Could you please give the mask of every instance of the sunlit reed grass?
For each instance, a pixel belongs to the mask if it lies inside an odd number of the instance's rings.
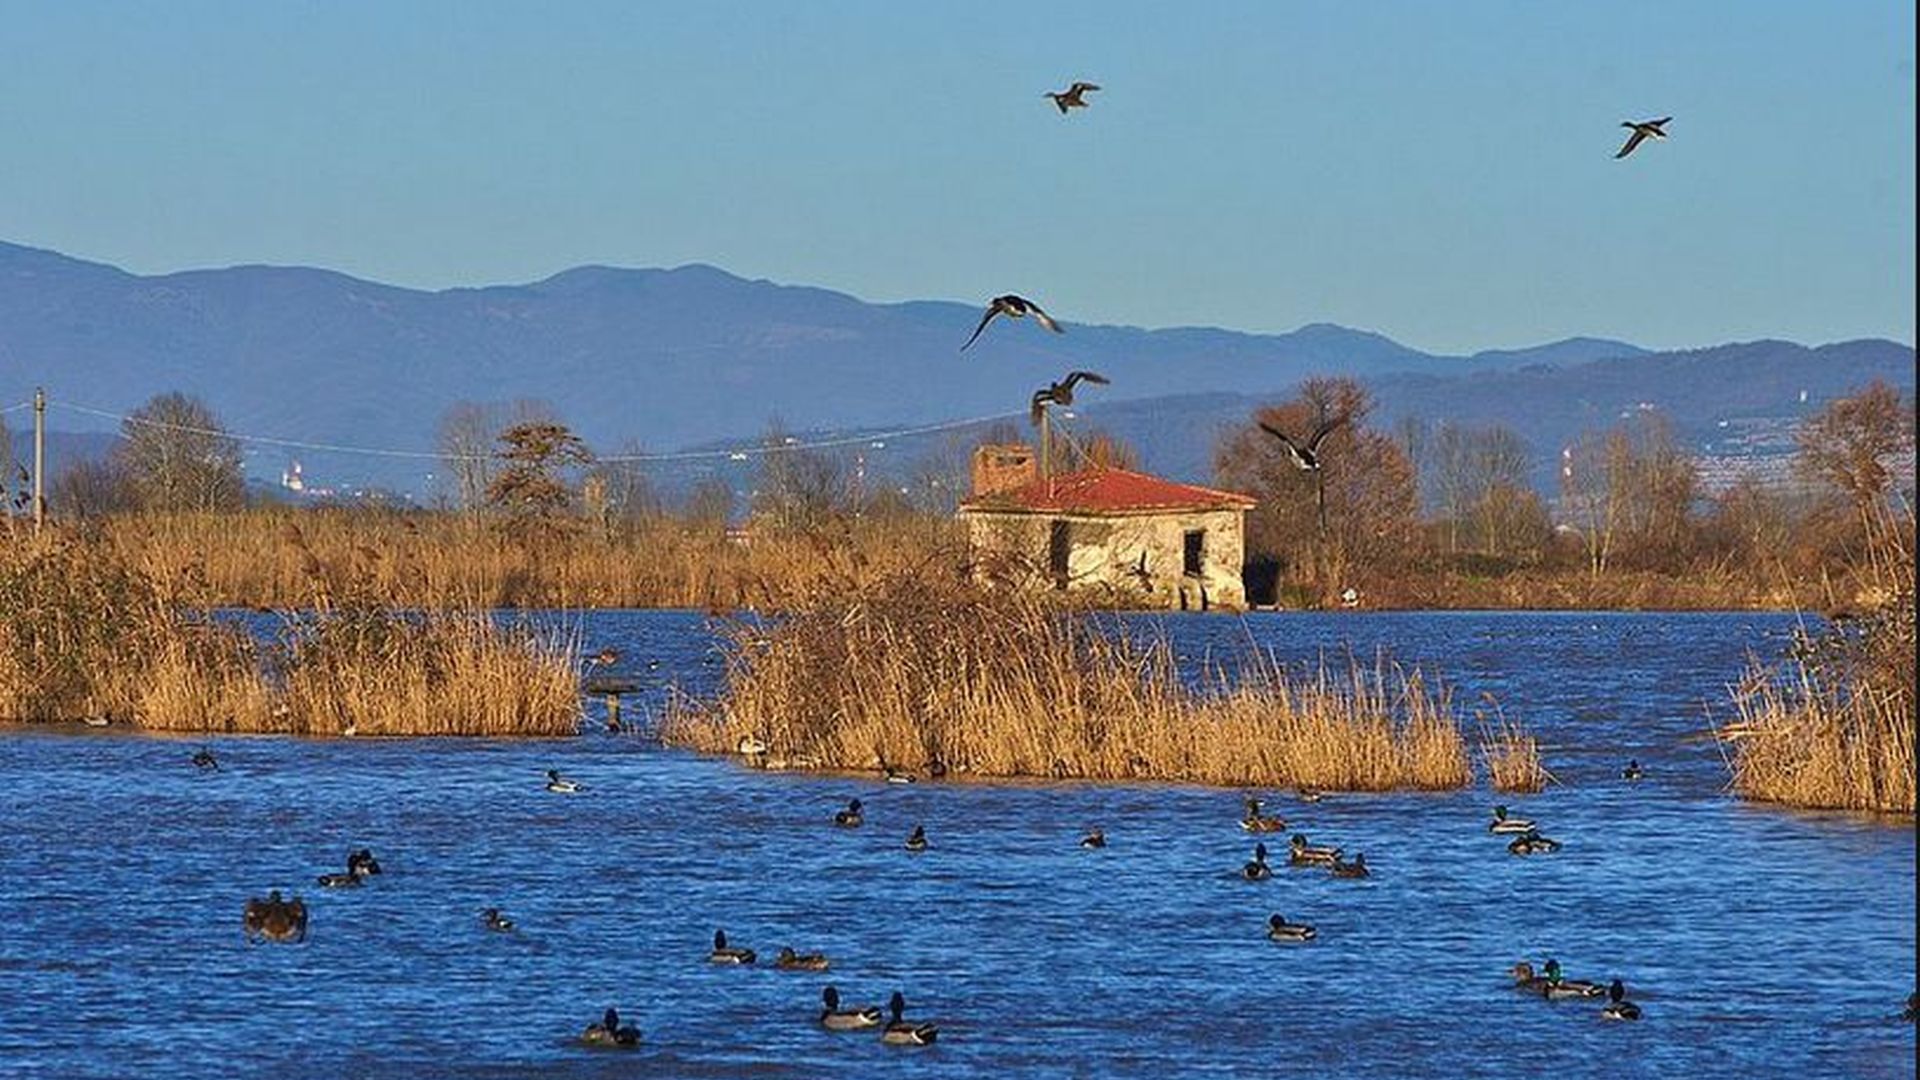
[[[746,739],[767,744],[762,763],[823,769],[935,771],[978,777],[1112,780],[1145,779],[1242,786],[1303,786],[1334,790],[1445,789],[1469,784],[1472,770],[1449,696],[1417,672],[1381,666],[1291,678],[1269,661],[1258,661],[1233,685],[1185,686],[1164,640],[1142,644],[1084,617],[1013,592],[979,590],[944,579],[913,576],[886,579],[858,593],[815,596],[766,627],[743,625],[733,631],[726,690],[715,700],[677,699],[662,723],[663,740],[709,753],[731,753]]]
[[[1484,698],[1493,710],[1492,718],[1483,710],[1475,709],[1481,753],[1493,791],[1511,793],[1537,793],[1554,779],[1542,762],[1537,739],[1523,724],[1511,718],[1489,694]]]

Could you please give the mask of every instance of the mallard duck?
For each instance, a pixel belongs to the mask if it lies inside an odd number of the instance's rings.
[[[362,885],[362,876],[349,872],[341,873],[327,873],[318,876],[316,880],[321,887],[333,889],[342,888],[356,888]]]
[[[1622,778],[1628,781],[1637,781],[1643,778],[1645,774],[1643,767],[1635,760],[1630,760],[1626,767],[1622,771]]]
[[[959,351],[966,351],[996,316],[1005,316],[1009,318],[1023,318],[1030,315],[1042,326],[1055,333],[1064,333],[1063,329],[1035,303],[1023,297],[1013,294],[1005,294],[992,299],[975,330]]]
[[[911,774],[894,768],[890,766],[883,766],[884,782],[892,784],[911,784],[916,782],[916,778]]]
[[[308,916],[303,902],[297,897],[290,900],[283,900],[278,890],[272,890],[267,897],[250,899],[243,910],[243,929],[249,943],[265,941],[288,943],[303,942],[307,930]]]
[[[1083,81],[1074,81],[1064,92],[1046,92],[1043,96],[1052,99],[1061,114],[1065,115],[1071,108],[1086,108],[1088,103],[1084,99],[1084,95],[1088,92],[1101,90],[1098,85]]]
[[[709,955],[709,961],[714,964],[749,965],[755,963],[756,953],[751,949],[729,946],[724,930],[716,930],[713,937],[713,948]]]
[[[860,827],[863,823],[862,802],[856,798],[850,800],[846,809],[836,812],[833,821],[836,826],[844,828]]]
[[[1296,787],[1295,793],[1297,800],[1306,803],[1318,803],[1324,798],[1324,794],[1316,788],[1304,787]]]
[[[936,780],[944,778],[948,773],[948,767],[942,758],[934,757],[927,762],[927,770],[929,777]]]
[[[1254,851],[1253,859],[1245,864],[1241,870],[1241,876],[1248,881],[1262,881],[1271,877],[1272,871],[1267,862],[1268,854],[1267,849],[1264,843],[1258,843]]]
[[[1542,994],[1550,999],[1578,997],[1597,997],[1606,993],[1608,989],[1592,982],[1583,980],[1571,980],[1564,978],[1559,961],[1549,957],[1544,964]]]
[[[1289,851],[1289,860],[1291,865],[1320,866],[1332,866],[1341,859],[1342,849],[1335,847],[1317,847],[1309,846],[1307,838],[1304,834],[1294,834],[1290,840]]]
[[[823,1009],[819,1023],[831,1030],[857,1030],[879,1026],[882,1022],[882,1013],[878,1007],[841,1010],[840,998],[836,987],[830,985],[822,990]]]
[[[382,870],[377,860],[370,849],[363,848],[350,853],[347,862],[349,872],[362,877],[382,874]]]
[[[792,947],[783,946],[778,951],[774,964],[777,970],[823,971],[829,970],[830,963],[825,954],[819,953],[798,954]]]
[[[1245,815],[1239,824],[1243,830],[1255,833],[1267,833],[1285,831],[1286,823],[1280,816],[1263,816],[1260,812],[1263,803],[1257,798],[1249,795],[1244,801]]]
[[[1534,821],[1509,816],[1508,809],[1505,805],[1497,805],[1493,811],[1493,820],[1488,827],[1491,833],[1518,833],[1522,834],[1537,831]]]
[[[902,1015],[905,1007],[905,999],[901,992],[895,991],[889,1002],[890,1020],[887,1024],[882,1037],[884,1043],[896,1045],[929,1045],[937,1039],[937,1028],[931,1024],[915,1025],[904,1020]]]
[[[547,781],[544,788],[549,792],[565,794],[584,793],[588,789],[583,785],[573,780],[564,777],[555,769],[549,769],[546,773]]]
[[[929,846],[925,833],[924,826],[916,825],[913,831],[904,843],[907,851],[916,853],[926,851]]]
[[[1282,914],[1275,913],[1268,919],[1268,936],[1272,941],[1295,942],[1312,940],[1316,935],[1316,929],[1309,925],[1288,923]]]
[[[1535,830],[1513,838],[1507,846],[1507,850],[1514,855],[1525,856],[1540,853],[1551,853],[1557,851],[1562,846],[1559,842],[1541,835]]]
[[[1103,831],[1096,828],[1085,834],[1078,844],[1083,848],[1092,849],[1103,848],[1108,845]]]
[[[192,756],[191,762],[194,766],[202,770],[219,771],[220,767],[218,761],[209,749],[202,747]]]
[[[1641,1010],[1638,1005],[1625,999],[1625,990],[1623,982],[1614,978],[1607,991],[1610,1002],[1602,1011],[1602,1016],[1607,1019],[1629,1021],[1641,1019]]]
[[[483,910],[482,914],[485,927],[490,931],[505,933],[512,932],[515,928],[514,922],[495,907],[490,907]]]
[[[1622,147],[1615,154],[1616,159],[1623,158],[1632,153],[1648,137],[1663,140],[1667,138],[1664,128],[1665,124],[1671,121],[1672,116],[1648,121],[1623,121],[1620,126],[1631,128],[1630,133]]]
[[[1338,878],[1357,879],[1370,877],[1370,871],[1366,864],[1364,853],[1358,853],[1350,863],[1337,858],[1330,864],[1331,875]]]
[[[1546,983],[1545,978],[1537,975],[1531,963],[1523,961],[1514,965],[1509,972],[1514,981],[1516,989],[1533,993],[1543,993]]]
[[[753,756],[764,755],[768,750],[768,745],[763,741],[751,735],[741,736],[736,745],[736,752],[742,756]]]
[[[609,1006],[600,1022],[588,1025],[581,1035],[581,1041],[591,1046],[629,1048],[639,1045],[640,1034],[637,1028],[631,1025],[622,1025],[616,1009]]]

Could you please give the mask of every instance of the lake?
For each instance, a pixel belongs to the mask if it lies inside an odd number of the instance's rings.
[[[409,1076],[1231,1075],[1914,1076],[1915,1027],[1897,1017],[1915,982],[1915,829],[1907,822],[1757,808],[1730,798],[1718,744],[1700,739],[1751,656],[1778,656],[1795,622],[1788,616],[1736,614],[1340,614],[1137,618],[1164,631],[1188,663],[1228,662],[1256,644],[1293,663],[1377,654],[1434,666],[1468,707],[1486,690],[1535,731],[1559,784],[1539,796],[1334,794],[1312,805],[1275,791],[1268,805],[1315,841],[1365,853],[1376,876],[1360,883],[1283,867],[1261,884],[1232,876],[1251,851],[1236,791],[1160,785],[886,783],[758,772],[597,730],[571,740],[304,740],[274,737],[174,738],[81,728],[0,730],[0,1074],[68,1077]],[[690,613],[601,612],[575,619],[585,653],[612,645],[649,689],[625,705],[630,719],[657,705],[668,683],[708,692],[722,676],[707,619]],[[912,1018],[940,1025],[932,1048],[884,1048],[873,1034],[829,1034],[815,1023],[825,983],[859,1006],[904,989]],[[1623,978],[1646,1014],[1639,1024],[1603,1022],[1598,1001],[1545,1001],[1514,992],[1506,968],[1552,955],[1576,978]],[[240,930],[242,904],[273,887],[302,894],[312,915],[306,944],[248,946]],[[1556,854],[1514,858],[1486,825],[1499,800],[1566,845]],[[573,1038],[610,1003],[643,1030],[634,1052],[586,1050]],[[358,890],[318,890],[313,881],[364,845],[386,871]],[[781,944],[830,954],[828,974],[775,972],[768,961]],[[713,930],[762,953],[754,968],[706,964]],[[1263,925],[1272,911],[1318,926],[1312,943],[1269,943]],[[591,789],[571,798],[542,790],[543,770],[556,767]],[[867,803],[864,828],[834,830],[830,816],[852,796]],[[490,934],[478,913],[500,906],[519,930]],[[188,759],[204,743],[224,766],[203,774]],[[932,849],[911,855],[901,845],[923,823]],[[1084,851],[1076,840],[1098,825],[1110,846]],[[1629,757],[1647,766],[1638,784],[1619,778]]]

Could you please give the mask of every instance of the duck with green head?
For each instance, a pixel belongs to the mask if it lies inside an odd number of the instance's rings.
[[[1611,1020],[1633,1021],[1641,1019],[1641,1010],[1638,1005],[1625,999],[1625,990],[1623,982],[1616,978],[1611,983],[1607,991],[1610,1002],[1602,1011],[1603,1018]]]
[[[1267,861],[1269,852],[1263,842],[1257,844],[1251,860],[1243,865],[1240,872],[1242,879],[1252,882],[1268,880],[1273,874]]]
[[[640,1032],[632,1024],[622,1025],[617,1010],[609,1006],[600,1022],[588,1025],[581,1035],[581,1041],[594,1047],[631,1048],[640,1043]]]
[[[1302,942],[1312,940],[1317,932],[1312,925],[1289,923],[1282,914],[1276,913],[1271,915],[1268,921],[1268,937],[1272,940],[1282,942]]]
[[[882,1013],[878,1007],[869,1007],[862,1009],[841,1009],[840,996],[836,987],[829,985],[822,991],[823,1009],[819,1022],[830,1030],[842,1031],[863,1029],[878,1026],[882,1023]]]
[[[1349,862],[1336,858],[1329,868],[1333,877],[1346,879],[1362,879],[1370,877],[1370,870],[1366,862],[1364,853],[1357,853],[1353,860]]]
[[[1537,830],[1534,821],[1509,816],[1508,808],[1504,805],[1497,805],[1493,811],[1493,820],[1488,827],[1491,833],[1511,833],[1522,834]]]
[[[924,827],[917,824],[905,843],[906,851],[917,853],[926,851],[929,846]]]
[[[1289,846],[1289,861],[1292,866],[1332,866],[1341,859],[1342,850],[1337,847],[1316,847],[1310,845],[1305,835],[1296,833],[1291,838]]]
[[[713,947],[709,955],[709,961],[714,964],[737,965],[749,965],[755,962],[756,954],[752,949],[730,946],[724,930],[716,930],[713,937]]]
[[[1554,958],[1549,957],[1544,964],[1542,994],[1549,999],[1602,996],[1607,992],[1607,988],[1590,981],[1564,978],[1560,963]]]
[[[846,809],[836,812],[833,819],[836,826],[844,828],[853,828],[861,826],[864,822],[862,801],[855,797],[849,801]]]
[[[888,1007],[891,1017],[882,1035],[882,1040],[885,1044],[922,1046],[932,1044],[937,1039],[937,1028],[931,1024],[914,1024],[903,1019],[905,1000],[901,992],[895,991],[890,999]]]
[[[1287,827],[1284,819],[1278,816],[1261,815],[1262,803],[1257,797],[1250,795],[1244,799],[1245,812],[1240,824],[1243,830],[1254,833],[1267,833],[1284,831]]]

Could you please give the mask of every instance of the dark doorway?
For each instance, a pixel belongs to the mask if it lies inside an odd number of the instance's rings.
[[[1277,602],[1282,567],[1278,559],[1269,556],[1256,556],[1247,561],[1242,570],[1243,584],[1248,602],[1252,606],[1274,606]]]
[[[1184,533],[1183,556],[1183,573],[1190,577],[1201,577],[1203,572],[1205,549],[1205,530],[1189,530]]]
[[[1048,553],[1048,563],[1049,571],[1057,588],[1064,588],[1067,583],[1071,550],[1071,540],[1069,523],[1063,520],[1055,520],[1050,523]]]

